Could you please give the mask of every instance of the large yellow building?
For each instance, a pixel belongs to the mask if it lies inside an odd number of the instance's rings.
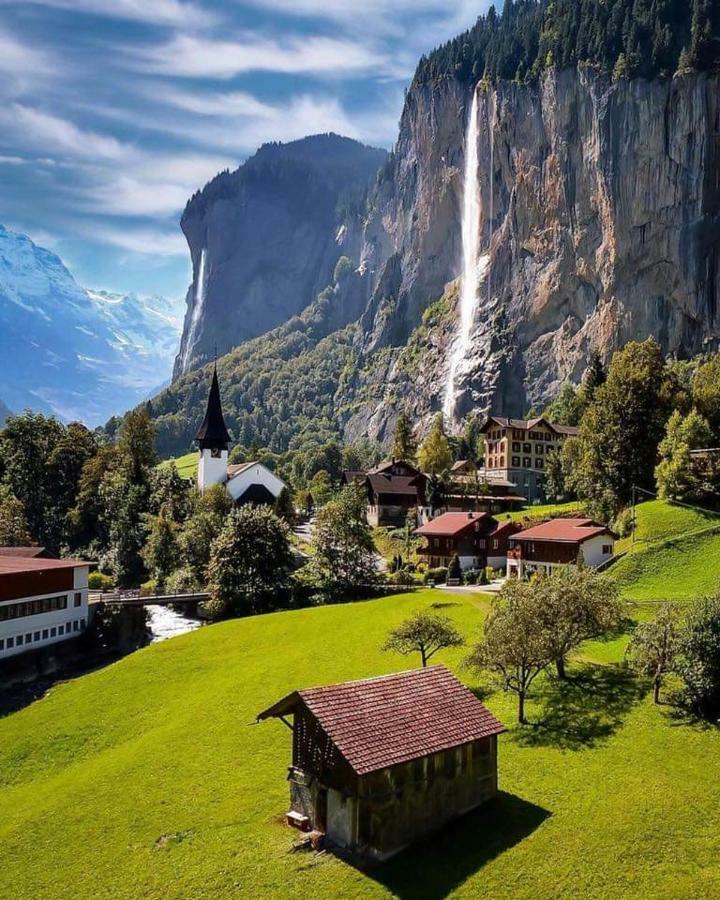
[[[549,455],[559,450],[568,437],[576,435],[579,430],[575,427],[554,424],[541,417],[527,420],[490,416],[481,430],[485,437],[485,476],[504,478],[516,485],[517,491],[531,502],[545,499],[544,487],[546,463]]]

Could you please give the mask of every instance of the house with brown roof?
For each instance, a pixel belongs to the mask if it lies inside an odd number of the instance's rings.
[[[504,478],[517,485],[517,492],[532,502],[545,499],[545,469],[549,455],[560,450],[567,439],[577,435],[578,429],[573,426],[565,426],[550,422],[542,417],[525,420],[490,415],[480,431],[485,437],[485,472],[487,476]]]
[[[478,699],[442,665],[387,676],[293,692],[258,715],[257,719],[279,718],[293,730],[292,761],[289,769],[290,797],[288,823],[303,830],[322,832],[330,844],[377,861],[387,859],[414,841],[434,831],[453,818],[478,807],[497,793],[497,737],[505,730]]]
[[[373,526],[392,524],[400,525],[405,522],[408,512],[417,511],[419,515],[425,506],[427,478],[420,470],[404,460],[391,459],[383,462],[367,472],[347,471],[343,473],[343,483],[348,484],[354,483],[363,485],[368,496],[367,516],[369,524]]]
[[[504,569],[506,565],[509,538],[522,528],[511,521],[500,522],[485,512],[447,512],[429,521],[416,530],[415,534],[426,539],[427,543],[417,552],[427,559],[431,568],[448,567],[454,555],[458,555],[462,570],[481,569],[490,566],[495,569]]]
[[[614,556],[614,544],[617,537],[609,527],[599,524],[588,518],[556,518],[510,536],[507,558],[507,575],[522,578],[539,571],[549,574],[555,568],[562,565],[576,564],[580,557],[588,567],[598,567]]]

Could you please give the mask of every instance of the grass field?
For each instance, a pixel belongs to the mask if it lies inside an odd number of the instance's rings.
[[[684,601],[720,588],[720,534],[713,532],[714,527],[720,528],[720,515],[698,511],[655,500],[639,505],[636,509],[637,524],[634,544],[630,537],[618,542],[615,549],[618,553],[627,551],[627,555],[609,569],[608,573],[617,579],[623,595],[628,599],[640,601]]]
[[[197,477],[198,459],[198,455],[197,451],[192,451],[180,457],[165,460],[159,465],[166,466],[174,464],[182,477],[195,479]]]
[[[578,501],[574,501],[568,503],[531,506],[508,514],[500,514],[498,518],[503,519],[508,517],[514,521],[521,521],[526,518],[533,519],[548,518],[571,515],[580,509],[580,505]]]
[[[551,678],[541,683],[528,712],[536,726],[516,728],[514,701],[460,667],[463,650],[439,656],[482,694],[490,708],[511,727],[499,742],[501,796],[437,837],[372,871],[362,872],[331,856],[288,853],[294,835],[280,823],[288,802],[286,767],[290,759],[290,734],[279,721],[253,725],[256,713],[291,689],[409,668],[413,661],[378,651],[388,629],[414,610],[439,602],[468,638],[479,632],[487,597],[426,591],[368,602],[295,611],[222,623],[145,649],[112,666],[55,688],[46,698],[0,721],[0,896],[11,898],[113,898],[227,898],[232,897],[399,898],[717,897],[720,893],[720,783],[716,777],[720,732],[673,719],[668,708],[654,708],[645,689],[617,665],[623,641],[594,642],[570,668],[574,681],[562,692]]]

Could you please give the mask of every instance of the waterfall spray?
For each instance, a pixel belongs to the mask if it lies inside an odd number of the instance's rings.
[[[201,252],[196,285],[195,300],[183,356],[182,370],[185,372],[196,338],[197,327],[199,323],[203,310],[205,297],[206,283],[206,250],[204,247]]]
[[[454,344],[448,375],[443,410],[446,420],[450,423],[454,422],[456,406],[456,380],[458,369],[466,357],[469,346],[480,284],[484,277],[489,263],[489,254],[479,256],[481,205],[481,198],[479,178],[478,139],[479,131],[477,90],[474,90],[470,114],[465,137],[465,159],[462,218],[462,240],[463,266],[460,301],[460,329]]]

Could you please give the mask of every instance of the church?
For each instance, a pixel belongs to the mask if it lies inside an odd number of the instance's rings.
[[[216,367],[213,376],[205,416],[196,436],[200,454],[197,477],[198,488],[202,494],[207,488],[217,484],[223,484],[236,504],[274,504],[285,487],[285,483],[266,467],[257,461],[228,466],[228,451],[231,440],[223,415]]]

